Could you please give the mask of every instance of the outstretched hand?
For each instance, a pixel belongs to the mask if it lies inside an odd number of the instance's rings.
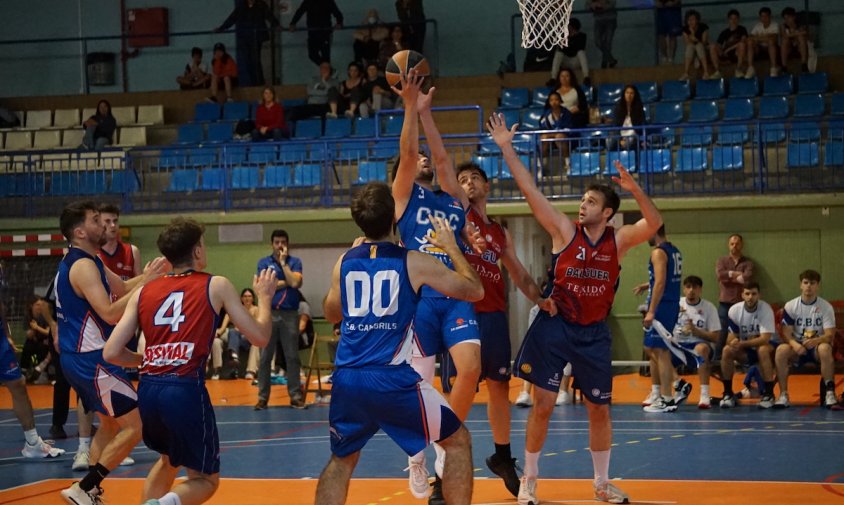
[[[542,298],[538,303],[539,308],[544,311],[549,313],[552,317],[557,315],[558,311],[558,308],[555,302],[550,298]]]
[[[427,238],[430,243],[439,248],[447,252],[449,251],[449,248],[456,248],[457,246],[453,231],[448,221],[445,219],[438,217],[431,216],[430,221],[433,226],[433,232],[429,234]]]
[[[612,176],[612,180],[623,189],[629,192],[631,192],[639,186],[624,166],[617,159],[615,162],[615,167],[618,172],[619,176]]]
[[[404,73],[400,74],[400,79],[401,89],[395,86],[391,86],[392,91],[401,97],[405,104],[416,103],[424,77],[419,75],[416,69],[412,69],[406,74]]]
[[[434,93],[436,89],[435,87],[431,87],[427,94],[423,92],[419,92],[417,100],[417,108],[419,112],[427,112],[431,110],[432,106],[432,101]]]
[[[147,282],[148,282],[157,278],[172,270],[172,266],[168,260],[163,257],[157,257],[145,265],[143,272]]]
[[[271,299],[276,291],[277,281],[277,276],[275,270],[270,268],[266,268],[260,272],[260,274],[254,276],[252,285],[257,297],[263,297],[266,299]]]
[[[488,249],[488,243],[478,227],[471,222],[467,222],[466,226],[468,234],[469,244],[473,250],[477,255],[481,255]]]
[[[503,114],[499,113],[493,113],[490,118],[487,124],[487,128],[496,144],[501,148],[512,143],[512,140],[518,127],[518,123],[513,124],[508,130]]]

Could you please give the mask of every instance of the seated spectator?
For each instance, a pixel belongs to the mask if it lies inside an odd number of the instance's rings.
[[[236,327],[230,327],[228,333],[228,346],[229,356],[232,361],[232,368],[236,370],[240,370],[239,353],[242,350],[249,350],[247,361],[246,370],[244,378],[248,380],[252,380],[256,377],[258,366],[259,348],[249,343]],[[241,293],[241,302],[253,317],[257,316],[258,308],[255,304],[255,295],[251,288],[244,288]]]
[[[84,121],[82,125],[85,130],[82,144],[78,147],[81,149],[95,149],[99,150],[112,143],[117,126],[116,121],[112,113],[110,103],[106,100],[99,100],[96,113]]]
[[[355,31],[353,47],[355,61],[361,62],[364,66],[377,61],[381,42],[389,38],[390,32],[386,25],[382,22],[376,9],[372,8],[368,12],[367,16],[361,24],[365,26]]]
[[[348,67],[348,77],[336,88],[329,94],[329,106],[330,110],[325,116],[329,118],[334,118],[338,117],[338,112],[350,118],[356,115],[358,106],[365,98],[363,69],[360,64],[356,62],[351,62]]]
[[[656,9],[656,29],[658,37],[659,50],[660,54],[660,64],[665,65],[673,65],[676,51],[676,40],[683,30],[682,21],[681,0],[654,0],[654,5]]]
[[[576,18],[571,18],[568,25],[569,31],[568,44],[564,47],[559,47],[555,48],[554,57],[551,70],[551,77],[552,79],[559,74],[560,66],[573,67],[579,65],[583,75],[583,82],[585,86],[591,86],[591,81],[589,74],[589,67],[587,57],[585,52],[587,41],[587,37],[585,33],[580,31],[581,25],[580,21]]]
[[[211,76],[208,72],[207,65],[202,62],[203,51],[198,47],[193,47],[191,51],[191,60],[186,64],[184,72],[181,76],[177,77],[177,82],[182,90],[202,89],[210,86]]]
[[[572,114],[568,109],[563,106],[563,99],[559,92],[552,90],[547,98],[544,111],[539,124],[540,129],[544,130],[567,130],[571,128],[572,124]],[[559,148],[565,158],[567,169],[569,164],[569,149],[568,142],[561,140],[568,138],[568,134],[563,131],[558,131],[553,133],[547,133],[541,135],[543,155],[548,155],[551,143],[549,140],[557,140],[554,144]]]
[[[215,102],[219,99],[218,95],[221,81],[223,85],[227,101],[232,101],[232,87],[237,83],[238,70],[236,62],[226,51],[224,44],[217,42],[214,47],[214,57],[212,62],[211,93],[210,100]]]
[[[754,60],[758,53],[766,53],[770,61],[770,76],[776,76],[779,74],[777,53],[778,43],[778,38],[780,30],[779,25],[771,19],[771,11],[769,7],[764,7],[759,10],[759,21],[752,30],[748,38],[747,55],[748,67],[745,77],[750,78],[754,77],[756,73],[754,66]]]
[[[690,10],[686,13],[683,33],[685,48],[684,74],[680,78],[680,80],[688,80],[690,70],[695,59],[699,61],[704,70],[703,79],[709,79],[710,70],[708,60],[706,54],[708,42],[709,44],[708,35],[709,26],[701,21],[699,12],[695,10]]]
[[[211,358],[208,363],[211,373],[210,380],[220,380],[222,368],[224,364],[223,359],[223,349],[227,346],[229,328],[233,327],[229,317],[225,311],[221,311],[222,318],[219,326],[215,331],[215,337],[212,343],[210,356]]]
[[[786,7],[782,12],[783,23],[781,26],[780,38],[781,62],[783,70],[787,68],[787,61],[793,52],[797,52],[800,57],[802,72],[809,72],[808,61],[809,54],[808,45],[808,33],[806,27],[798,23],[797,16],[795,9],[791,7]]]
[[[383,109],[393,109],[396,105],[397,97],[387,82],[385,77],[379,73],[377,65],[373,62],[368,64],[366,68],[366,80],[364,84],[364,100],[359,106],[360,115],[368,118],[371,112],[377,112]]]
[[[562,68],[559,72],[557,77],[556,90],[560,95],[562,99],[563,105],[568,111],[572,113],[572,128],[583,128],[588,124],[589,112],[585,94],[579,85],[575,74],[570,68]]]
[[[714,72],[709,76],[714,79],[718,79],[722,77],[718,67],[725,62],[736,64],[735,77],[740,78],[744,77],[747,39],[748,34],[746,28],[740,24],[740,15],[737,10],[731,9],[728,13],[728,27],[722,31],[718,38],[716,43],[710,45],[710,54],[714,69]]]
[[[276,101],[275,93],[272,87],[267,86],[263,89],[262,100],[256,110],[255,129],[251,132],[252,141],[271,140],[277,141],[289,137],[289,132],[285,120],[284,110],[281,104]]]
[[[396,52],[403,50],[408,49],[405,40],[403,29],[401,25],[395,23],[390,30],[390,37],[381,42],[378,57],[378,67],[381,72],[386,68],[387,63]]]
[[[306,89],[307,93],[307,99],[306,104],[290,108],[289,117],[292,122],[301,119],[316,116],[323,116],[330,110],[329,105],[329,97],[336,92],[339,83],[333,75],[333,70],[329,62],[322,62],[319,67],[319,74],[311,82]]]
[[[314,341],[315,332],[311,313],[311,309],[309,304],[302,294],[298,308],[299,323],[298,321],[298,329],[300,337],[299,342],[299,350],[309,348],[313,345]]]
[[[626,128],[618,132],[619,138],[612,143],[611,149],[626,150],[635,149],[638,143],[638,134],[635,128],[645,124],[644,106],[637,88],[632,85],[626,85],[623,92],[622,99],[616,102],[613,112],[613,118],[614,126]]]
[[[45,384],[49,383],[47,369],[51,361],[50,348],[52,341],[49,325],[41,311],[47,310],[44,303],[38,303],[40,299],[36,299],[29,306],[27,310],[28,327],[26,331],[26,338],[24,342],[20,361],[20,365],[24,370],[28,381],[38,384]]]

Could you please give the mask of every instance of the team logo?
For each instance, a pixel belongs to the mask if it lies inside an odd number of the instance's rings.
[[[499,375],[505,376],[509,374],[508,373],[509,371],[507,367],[500,367],[498,371]]]
[[[456,323],[457,325],[461,325],[465,323],[465,320],[463,318],[459,318],[456,321]]]
[[[601,395],[601,391],[597,388],[593,388],[591,391],[592,396],[595,398],[599,398]]]
[[[528,374],[532,373],[532,365],[531,365],[527,363],[523,363],[520,367],[521,372]]]
[[[492,236],[490,234],[486,234],[485,239],[487,242],[491,243],[493,240]]]
[[[118,262],[116,266],[119,268],[123,268],[124,265],[120,262]]]

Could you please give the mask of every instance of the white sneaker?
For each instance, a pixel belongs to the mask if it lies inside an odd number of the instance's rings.
[[[131,466],[135,464],[135,460],[132,457],[128,456],[122,460],[119,466]]]
[[[744,78],[745,76],[744,72],[741,72],[743,71],[737,69],[734,74],[734,77],[737,78]]]
[[[79,487],[79,483],[75,482],[71,487],[61,491],[61,495],[67,503],[74,505],[101,505],[103,502],[100,497],[102,493],[102,488],[96,487],[89,492],[85,492]]]
[[[30,445],[29,443],[25,443],[25,445],[21,452],[23,457],[35,459],[44,458],[55,458],[65,453],[64,449],[55,448],[49,444],[45,442],[39,437],[36,444]]]
[[[714,80],[722,78],[722,73],[721,75],[720,71],[716,70],[716,71],[709,75],[709,78]]]
[[[777,67],[771,67],[770,70],[770,76],[773,77],[777,77],[779,74],[779,68]]]
[[[673,399],[667,401],[660,396],[657,400],[650,405],[643,407],[643,411],[651,413],[667,413],[674,412],[678,409]]]
[[[722,399],[719,404],[720,408],[725,409],[732,408],[736,406],[736,401],[734,396],[730,395],[725,395]]]
[[[516,400],[515,405],[522,408],[531,407],[533,404],[531,396],[528,392],[522,391],[518,396]]]
[[[701,393],[700,398],[698,405],[699,410],[700,409],[710,409],[711,407],[711,399],[709,395]]]
[[[774,408],[778,409],[782,409],[790,407],[789,396],[787,392],[781,392],[778,398],[774,404]]]
[[[517,499],[518,505],[539,505],[539,501],[536,497],[537,478],[530,478],[526,476],[522,476],[520,480],[520,485]]]
[[[834,390],[827,390],[825,396],[824,407],[830,408],[838,403]]]
[[[767,394],[762,396],[758,404],[758,409],[769,409],[773,407],[774,403],[774,399],[772,395]]]
[[[657,399],[661,398],[661,396],[659,392],[657,392],[651,391],[647,397],[641,403],[642,406],[648,406],[652,404],[657,401]]]
[[[89,467],[89,452],[87,451],[78,450],[73,460],[72,467],[71,466],[72,471],[87,471]]]
[[[689,76],[686,72],[679,77],[680,82],[681,81],[687,81],[689,80]]]
[[[616,504],[625,504],[629,503],[629,497],[622,491],[613,485],[607,482],[603,486],[599,486],[595,483],[592,484],[595,492],[595,500]]]
[[[572,403],[572,394],[567,390],[560,390],[556,400],[554,404],[558,406]]]
[[[754,67],[750,65],[745,73],[744,78],[750,79],[756,76],[756,72]]]
[[[409,464],[405,471],[409,471],[409,485],[411,492],[416,499],[423,499],[428,497],[431,495],[432,489],[429,482],[429,473],[426,467],[424,458],[420,462],[416,462],[409,458],[408,461]]]

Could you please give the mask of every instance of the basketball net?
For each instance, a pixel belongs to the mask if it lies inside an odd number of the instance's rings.
[[[573,8],[574,0],[517,0],[523,18],[522,41],[522,48],[543,48],[550,51],[557,47],[566,47],[568,39],[568,24]]]

